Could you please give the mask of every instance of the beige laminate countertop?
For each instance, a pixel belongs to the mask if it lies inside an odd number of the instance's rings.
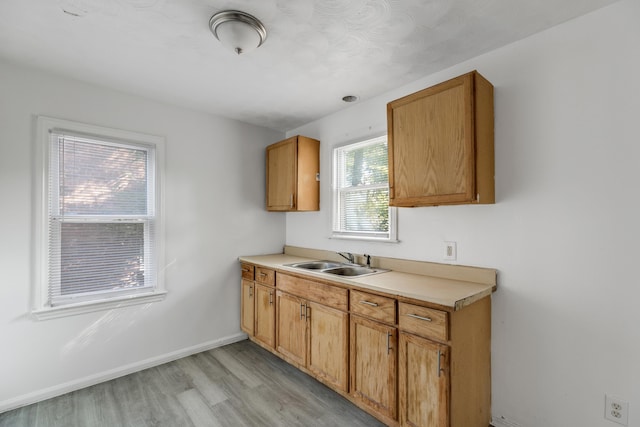
[[[282,272],[288,272],[362,289],[380,292],[396,297],[417,300],[432,304],[453,311],[460,309],[491,294],[496,288],[495,284],[487,284],[395,271],[391,271],[360,277],[344,277],[290,267],[286,264],[315,260],[311,258],[282,254],[271,254],[269,255],[243,256],[239,257],[240,261],[276,270]]]

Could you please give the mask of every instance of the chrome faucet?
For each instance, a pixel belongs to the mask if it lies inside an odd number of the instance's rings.
[[[355,258],[354,254],[347,252],[345,253],[339,252],[336,253],[350,262],[348,263],[355,264]]]

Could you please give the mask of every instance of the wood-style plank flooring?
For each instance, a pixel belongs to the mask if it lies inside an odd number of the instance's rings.
[[[339,395],[250,341],[243,341],[165,364],[18,409],[0,414],[0,427],[116,427],[165,426],[169,427],[288,426],[361,426],[374,427],[383,425]]]

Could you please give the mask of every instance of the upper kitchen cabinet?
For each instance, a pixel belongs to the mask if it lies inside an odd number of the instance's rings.
[[[266,192],[266,205],[268,211],[319,211],[319,141],[303,136],[295,136],[268,146],[266,152],[267,187]]]
[[[390,205],[405,207],[476,203],[489,204],[495,202],[494,179],[494,137],[493,86],[477,72],[474,71],[391,102],[387,105],[389,166]]]

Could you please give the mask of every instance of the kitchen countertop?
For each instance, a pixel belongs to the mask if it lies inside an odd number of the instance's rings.
[[[450,311],[458,310],[491,294],[496,288],[496,284],[487,284],[397,271],[393,270],[376,274],[359,277],[345,277],[291,267],[286,264],[317,260],[317,259],[284,254],[272,254],[268,255],[244,256],[239,257],[239,261],[273,269],[280,272],[286,272],[356,288],[381,292],[402,299],[416,300],[428,303]]]

